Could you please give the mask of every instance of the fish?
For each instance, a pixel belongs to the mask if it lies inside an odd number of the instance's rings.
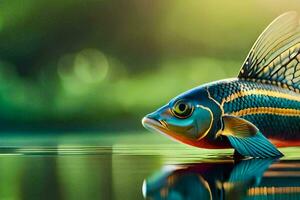
[[[237,77],[226,79],[204,84],[183,93],[170,100],[166,105],[147,115],[142,119],[142,123],[145,128],[168,136],[177,141],[200,148],[217,149],[234,148],[234,158],[267,158],[284,156],[278,148],[281,147],[300,146],[300,29],[300,22],[298,12],[290,11],[279,16],[267,26],[255,42],[242,65]]]
[[[279,161],[270,157],[269,159],[249,159],[236,162],[231,162],[230,160],[218,162],[206,162],[182,164],[170,165],[166,165],[159,171],[148,177],[143,181],[142,188],[142,193],[145,199],[159,200],[166,199],[199,199],[203,200],[220,199],[232,199],[236,200],[249,199],[299,199],[300,191],[299,161],[289,161],[283,160]]]

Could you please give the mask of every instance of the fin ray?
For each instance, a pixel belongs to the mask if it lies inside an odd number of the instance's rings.
[[[284,155],[270,142],[263,136],[261,132],[259,132],[254,136],[246,138],[237,138],[233,136],[228,136],[228,138],[233,147],[241,154],[244,156],[247,156],[257,158],[282,157],[280,156]],[[264,138],[263,143],[257,141],[257,139],[261,139],[259,138]],[[262,145],[266,148],[262,148],[261,144]],[[260,144],[259,146],[258,144],[259,142]]]
[[[260,158],[279,157],[283,155],[253,124],[246,120],[238,117],[226,115],[222,117],[224,124],[223,131],[219,134],[226,136],[234,149],[239,153],[244,156],[252,157],[256,158]]]
[[[252,47],[237,77],[249,80],[275,84],[289,89],[294,91],[299,92],[300,86],[299,78],[295,76],[296,72],[300,71],[300,24],[299,15],[295,12],[288,12],[275,19],[262,33]]]

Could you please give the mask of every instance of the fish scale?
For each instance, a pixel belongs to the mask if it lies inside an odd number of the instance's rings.
[[[232,79],[234,80],[223,81],[212,84],[208,89],[212,98],[214,98],[222,107],[225,115],[231,115],[239,111],[250,108],[273,108],[294,109],[300,111],[300,95],[287,89],[281,88],[274,85],[251,82],[238,79]],[[282,111],[282,115],[272,113],[270,114],[262,114],[264,113],[252,114],[250,113],[240,117],[249,121],[255,125],[268,137],[275,139],[300,139],[300,116],[286,116],[288,115]],[[251,90],[264,90],[266,93],[275,92],[280,96],[288,95],[299,100],[293,100],[282,97],[275,97],[267,95],[258,94],[244,95],[224,103],[221,105],[223,101],[233,94],[245,93]]]

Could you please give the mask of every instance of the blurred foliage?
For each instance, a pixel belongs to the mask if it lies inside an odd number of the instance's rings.
[[[157,1],[135,0],[126,1],[104,0],[42,0],[9,0],[0,2],[0,120],[1,128],[12,129],[19,127],[76,127],[121,128],[125,125],[135,127],[141,117],[180,93],[206,82],[234,76],[236,75],[251,46],[260,33],[275,17],[289,10],[299,10],[300,3],[295,0],[287,2],[277,0],[249,1],[244,2],[236,1]]]

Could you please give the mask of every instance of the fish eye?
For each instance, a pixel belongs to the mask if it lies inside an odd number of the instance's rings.
[[[180,118],[185,118],[189,117],[192,113],[194,109],[193,105],[190,103],[186,102],[182,100],[178,101],[174,104],[174,105],[171,110],[174,116]]]

